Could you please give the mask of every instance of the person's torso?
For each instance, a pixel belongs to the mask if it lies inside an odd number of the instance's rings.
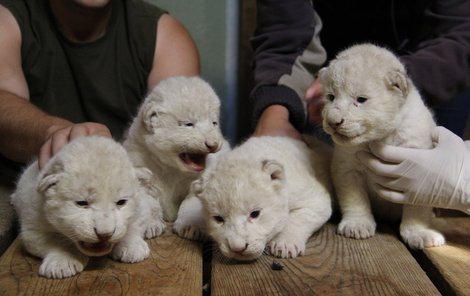
[[[156,40],[156,29],[158,19],[164,12],[158,8],[137,0],[113,0],[113,9],[112,16],[105,35],[94,42],[78,44],[68,41],[57,29],[47,1],[39,0],[1,0],[0,4],[6,6],[14,15],[20,27],[22,36],[22,66],[29,89],[31,102],[50,114],[65,118],[75,123],[89,121],[99,122],[108,126],[116,139],[120,139],[137,111],[148,90],[147,81],[153,63]],[[11,182],[15,178],[21,164],[17,164],[0,156],[0,184],[7,178]]]
[[[105,35],[96,41],[88,43],[73,43],[64,38],[55,25],[54,20],[46,1],[21,1],[15,5],[17,18],[22,32],[22,58],[23,68],[30,92],[30,101],[50,114],[62,117],[74,122],[94,121],[106,124],[110,129],[114,137],[120,138],[147,92],[147,78],[152,67],[156,36],[156,26],[158,17],[164,12],[157,8],[137,1],[113,0],[113,12]]]
[[[371,42],[375,44],[387,47],[398,52],[404,51],[413,46],[419,41],[421,37],[428,33],[423,25],[424,10],[430,5],[432,1],[428,0],[405,1],[389,0],[363,0],[353,1],[331,0],[313,0],[314,6],[323,22],[323,27],[320,35],[321,41],[328,53],[328,59],[332,59],[340,51],[354,44],[365,42]]]

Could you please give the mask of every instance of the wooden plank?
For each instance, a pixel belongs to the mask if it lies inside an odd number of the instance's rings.
[[[307,248],[306,255],[293,259],[274,259],[283,265],[283,270],[272,270],[271,265],[274,258],[268,255],[264,255],[256,261],[247,263],[229,261],[218,252],[213,255],[211,283],[211,295],[428,295],[441,295],[437,289],[423,271],[407,249],[390,229],[379,229],[379,233],[370,239],[360,240],[349,239],[335,234],[336,224],[329,223],[310,239]]]
[[[202,245],[193,241],[182,239],[171,233],[169,229],[163,236],[148,241],[152,253],[145,261],[134,264],[127,264],[114,261],[106,257],[100,258],[92,258],[84,271],[73,277],[65,279],[48,279],[38,276],[37,272],[40,264],[40,260],[25,253],[18,238],[0,258],[0,295],[202,295],[202,270],[203,266],[202,253]]]
[[[449,293],[451,292],[456,295],[470,295],[470,217],[458,217],[438,218],[440,224],[438,228],[445,236],[447,241],[445,246],[425,249],[424,254],[432,264],[435,269],[450,289]]]

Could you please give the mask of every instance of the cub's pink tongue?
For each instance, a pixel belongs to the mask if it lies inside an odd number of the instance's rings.
[[[183,153],[179,155],[181,159],[187,167],[194,171],[199,172],[204,170],[205,166],[206,157],[207,155],[206,154],[198,153]]]

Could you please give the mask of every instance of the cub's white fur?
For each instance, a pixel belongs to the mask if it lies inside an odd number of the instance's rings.
[[[271,254],[283,258],[294,257],[304,254],[307,239],[328,220],[332,211],[329,181],[329,154],[309,149],[305,143],[285,137],[266,137],[253,137],[234,149],[220,156],[213,166],[203,174],[201,178],[193,183],[194,192],[201,199],[208,235],[213,238],[225,256],[239,260],[253,260],[262,255],[267,245]]]
[[[191,182],[197,178],[204,169],[207,155],[218,151],[224,142],[219,126],[220,100],[208,83],[198,77],[185,77],[179,76],[165,79],[158,84],[146,98],[130,128],[126,139],[123,144],[136,167],[146,167],[152,171],[153,175],[152,179],[149,183],[149,194],[154,197],[153,205],[160,201],[165,221],[173,222],[176,218],[179,206],[188,193]]]
[[[134,169],[123,147],[111,139],[99,137],[84,137],[74,140],[65,146],[39,171],[37,162],[32,163],[21,176],[11,200],[18,215],[21,228],[20,236],[27,251],[43,259],[39,269],[39,275],[51,278],[62,278],[72,276],[83,270],[88,261],[88,256],[102,256],[110,253],[114,259],[129,263],[143,261],[149,254],[148,244],[143,240],[143,233],[150,214],[147,208],[141,202],[145,192],[141,186],[139,178],[151,173],[144,170],[138,171]],[[162,220],[157,234],[161,234],[164,224]]]
[[[325,105],[323,111],[323,127],[336,143],[332,165],[332,175],[342,214],[342,219],[338,227],[338,232],[345,236],[359,239],[374,236],[376,227],[373,212],[377,218],[401,218],[400,233],[405,242],[412,248],[420,249],[445,244],[444,236],[429,227],[432,209],[413,206],[400,206],[391,204],[378,198],[374,193],[361,165],[355,155],[359,151],[368,149],[368,143],[374,141],[397,146],[421,148],[432,148],[431,132],[435,125],[432,114],[424,104],[417,90],[408,76],[403,65],[396,56],[386,49],[369,44],[363,44],[354,46],[342,52],[325,68],[320,71],[319,76],[325,98]]]
[[[181,237],[193,240],[206,240],[207,238],[206,227],[203,215],[202,203],[197,197],[194,190],[194,186],[190,186],[190,190],[187,197],[183,201],[180,206],[178,213],[177,218],[173,224],[173,231]],[[231,148],[228,142],[224,142],[222,149],[215,153],[208,155],[206,165],[205,172],[211,169],[219,158],[226,153],[231,150]]]

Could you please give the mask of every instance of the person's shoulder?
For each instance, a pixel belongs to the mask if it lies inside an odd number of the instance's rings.
[[[4,36],[8,36],[9,39],[15,32],[19,32],[18,29],[19,23],[21,23],[21,19],[18,13],[18,8],[16,8],[10,3],[15,1],[10,1],[0,0],[0,26],[6,30],[2,31],[6,34],[1,34]],[[23,2],[22,0],[17,2]]]

